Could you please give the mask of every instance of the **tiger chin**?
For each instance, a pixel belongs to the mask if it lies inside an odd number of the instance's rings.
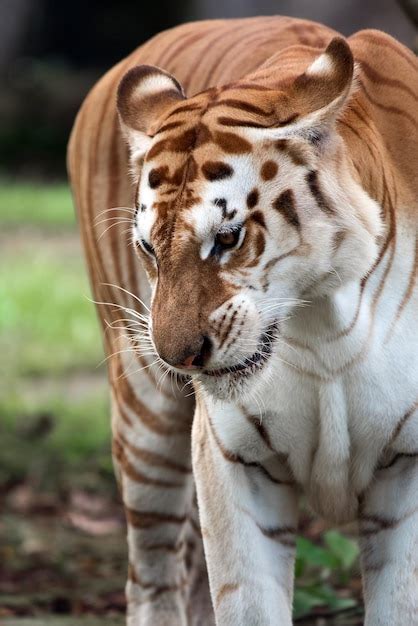
[[[103,326],[112,396],[113,457],[126,512],[130,566],[127,586],[128,626],[291,626],[292,620],[294,564],[300,495],[330,522],[358,521],[366,611],[365,626],[418,626],[418,421],[418,236],[417,127],[418,63],[411,51],[379,31],[360,31],[346,40],[325,26],[293,18],[263,17],[249,19],[196,22],[161,33],[108,73],[92,91],[79,113],[69,146],[69,166],[90,275]]]

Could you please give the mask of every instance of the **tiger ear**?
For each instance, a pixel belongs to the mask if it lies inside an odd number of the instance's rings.
[[[163,70],[154,66],[142,65],[131,68],[123,77],[119,85],[117,93],[117,108],[122,129],[129,145],[131,156],[131,161],[134,167],[141,160],[150,146],[159,119],[171,106],[186,98],[181,86],[175,78]]]
[[[290,88],[290,102],[295,113],[294,118],[289,124],[288,129],[300,134],[317,142],[342,112],[355,83],[354,72],[355,67],[353,55],[347,42],[342,37],[335,37],[329,44],[324,52],[309,66],[305,72],[297,77]]]

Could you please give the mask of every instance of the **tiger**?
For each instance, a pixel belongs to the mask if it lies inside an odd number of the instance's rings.
[[[112,456],[126,516],[129,567],[126,586],[128,626],[288,626],[292,624],[295,547],[301,496],[316,513],[335,525],[353,520],[358,525],[366,626],[418,626],[418,337],[417,138],[418,62],[410,50],[384,32],[366,29],[346,38],[322,24],[292,18],[273,16],[188,23],[159,33],[110,70],[89,93],[78,114],[69,142],[68,167],[93,294],[103,331],[111,395]]]

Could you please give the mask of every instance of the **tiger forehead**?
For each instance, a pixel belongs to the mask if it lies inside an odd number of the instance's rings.
[[[260,128],[268,128],[274,125],[281,125],[289,120],[289,109],[286,95],[282,92],[259,85],[243,84],[232,84],[217,88],[212,88],[193,96],[190,100],[173,106],[167,116],[158,123],[154,135],[156,140],[145,160],[152,160],[163,152],[186,153],[212,143],[227,154],[243,154],[252,152],[253,144],[241,134],[245,127]]]
[[[180,155],[164,154],[165,158],[160,160],[161,164],[157,162],[152,163],[147,175],[147,184],[153,191],[165,187],[164,192],[170,194],[176,192],[181,186],[186,189],[196,181],[206,181],[211,182],[232,179],[235,173],[234,160],[229,158],[232,153],[226,153],[215,149],[207,150],[203,153],[189,152],[181,158]],[[253,152],[253,158],[251,165],[253,174],[265,182],[275,179],[279,173],[281,156],[286,155],[288,160],[295,166],[309,166],[309,159],[305,150],[299,146],[293,145],[286,140],[276,140],[256,151],[253,147],[245,152]],[[236,134],[236,139],[242,141],[248,141]]]
[[[151,201],[155,209],[169,202],[176,209],[190,207],[199,202],[208,189],[207,184],[221,181],[230,182],[235,186],[250,173],[251,178],[258,177],[260,184],[275,180],[280,170],[280,163],[284,153],[296,167],[306,163],[304,151],[287,140],[278,141],[267,137],[253,140],[248,137],[248,127],[268,127],[274,104],[267,98],[246,100],[237,90],[225,93],[219,98],[219,90],[211,90],[187,101],[176,105],[166,117],[160,121],[154,136],[154,142],[144,159],[144,184],[155,193]],[[255,193],[246,201],[249,207],[255,204]],[[240,163],[246,163],[245,172],[241,168]]]

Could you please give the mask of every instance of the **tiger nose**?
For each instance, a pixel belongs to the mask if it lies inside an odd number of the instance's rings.
[[[199,341],[192,346],[190,346],[185,350],[180,358],[169,361],[168,362],[175,367],[181,369],[194,370],[203,368],[208,361],[211,353],[212,345],[210,338],[206,336],[202,336]]]

